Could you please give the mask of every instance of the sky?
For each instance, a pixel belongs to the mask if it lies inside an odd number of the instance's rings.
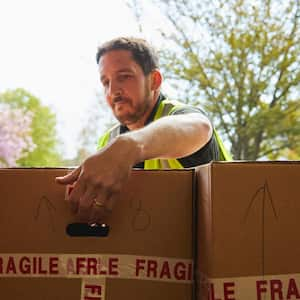
[[[87,113],[95,101],[96,94],[101,90],[95,57],[97,46],[103,42],[118,36],[141,36],[148,39],[154,46],[158,36],[157,30],[161,25],[157,11],[150,7],[148,13],[149,19],[145,21],[145,31],[141,34],[135,18],[124,0],[0,0],[0,92],[10,89],[23,88],[36,96],[57,115],[59,137],[62,143],[63,157],[72,158],[76,153],[76,147],[80,130],[87,119]]]

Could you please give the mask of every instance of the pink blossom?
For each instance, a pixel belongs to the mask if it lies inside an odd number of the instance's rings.
[[[0,167],[14,167],[18,164],[16,162],[21,158],[25,156],[30,152],[34,150],[35,146],[32,140],[31,135],[31,131],[32,113],[23,111],[22,109],[11,109],[8,105],[0,104]]]

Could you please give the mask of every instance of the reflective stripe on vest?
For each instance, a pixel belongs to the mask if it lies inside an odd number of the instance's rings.
[[[120,125],[118,124],[114,126],[103,135],[98,142],[98,146],[97,148],[98,150],[102,148],[106,145],[107,145],[109,141],[110,141],[114,138],[118,136],[120,131]]]
[[[230,154],[226,149],[217,131],[213,127],[213,132],[216,140],[219,147],[219,160],[224,161],[232,161],[232,156]]]

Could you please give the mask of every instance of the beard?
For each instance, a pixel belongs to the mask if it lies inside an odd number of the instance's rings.
[[[113,111],[115,116],[121,124],[127,126],[131,124],[133,124],[140,120],[148,111],[151,105],[151,99],[150,90],[146,85],[144,91],[144,96],[142,100],[135,104],[132,100],[132,99],[120,97],[114,101],[117,103],[114,105],[118,105],[118,101],[121,101],[125,103],[125,105],[129,106],[130,110],[126,112],[122,112],[122,107],[120,113],[119,112],[115,110]]]

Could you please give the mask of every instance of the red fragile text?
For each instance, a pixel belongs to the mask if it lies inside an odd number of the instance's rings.
[[[163,261],[159,261],[152,259],[145,259],[139,258],[141,259],[136,259],[136,274],[135,272],[136,277],[146,277],[150,279],[164,279],[175,280],[190,281],[192,278],[192,263],[180,262],[181,261],[171,264],[168,260]]]
[[[233,282],[224,282],[220,294],[218,294],[216,293],[214,284],[210,284],[209,293],[209,300],[236,300],[234,293],[235,283]]]
[[[208,293],[206,299],[211,300],[235,300],[242,299],[239,297],[244,297],[245,299],[262,300],[289,300],[300,299],[300,285],[299,281],[297,282],[295,278],[287,278],[283,279],[271,279],[253,280],[249,279],[246,283],[247,289],[243,288],[243,285],[239,286],[238,282],[231,281],[231,282],[210,283]]]
[[[278,279],[266,280],[262,280],[256,281],[257,300],[261,300],[265,299],[266,294],[268,294],[270,300],[283,300],[288,299],[286,300],[295,299],[300,299],[299,286],[298,287],[296,281],[294,278],[290,278],[286,281]]]
[[[41,276],[70,277],[113,277],[139,279],[171,281],[191,282],[193,277],[193,265],[191,260],[178,260],[172,259],[139,257],[126,255],[115,255],[111,256],[107,255],[76,255],[64,254],[55,256],[46,254],[0,254],[0,277],[11,276],[15,276],[28,277],[32,276],[37,277]]]
[[[102,293],[102,287],[101,285],[97,285],[85,284],[84,287],[84,300],[103,300]]]
[[[77,257],[75,258],[69,258],[67,261],[67,274],[86,275],[99,275],[118,276],[119,272],[118,268],[119,258],[117,257],[109,257],[105,262],[101,258],[91,257]]]
[[[54,256],[45,258],[41,256],[36,256],[32,257],[26,256],[18,257],[10,256],[6,259],[0,256],[0,274],[10,275],[11,274],[24,274],[24,275],[28,274],[35,275],[55,275],[59,273],[59,268],[58,266],[59,258]]]

